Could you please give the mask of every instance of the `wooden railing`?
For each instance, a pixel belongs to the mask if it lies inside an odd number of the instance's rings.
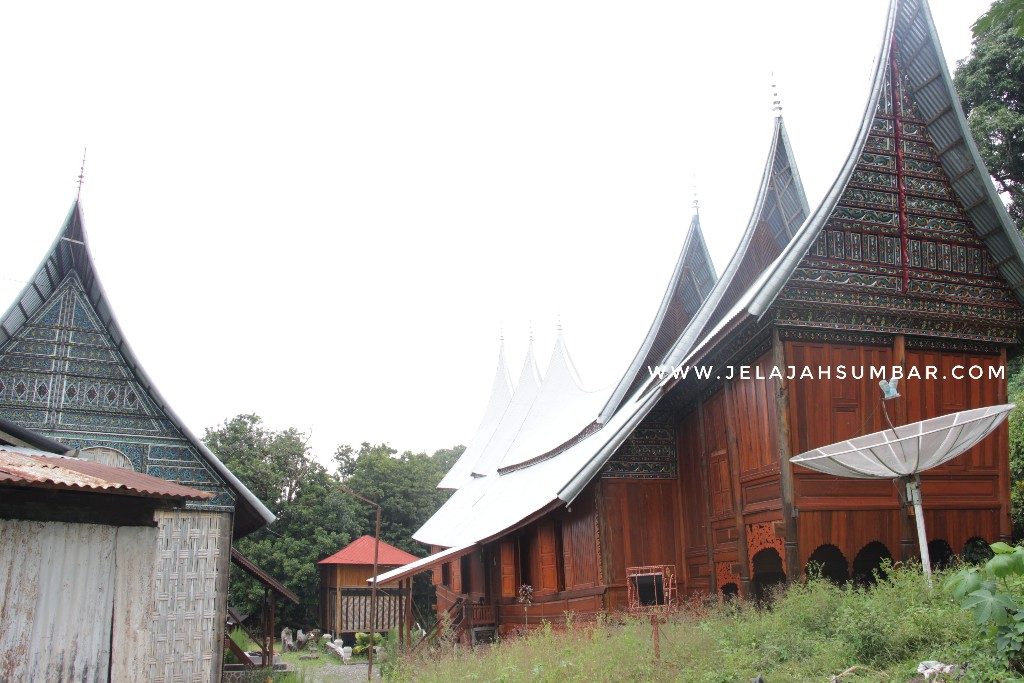
[[[415,645],[412,649],[409,654],[413,655],[425,647],[430,642],[435,642],[445,628],[450,628],[458,636],[465,626],[466,616],[464,606],[464,598],[458,597],[450,608],[440,616],[433,626]]]
[[[469,618],[472,626],[486,626],[495,625],[496,619],[494,606],[490,605],[484,605],[476,604],[467,606],[470,613]]]

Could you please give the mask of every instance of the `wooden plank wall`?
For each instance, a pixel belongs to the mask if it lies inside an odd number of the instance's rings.
[[[777,523],[781,521],[781,504],[774,383],[769,377],[772,366],[772,356],[769,350],[749,364],[760,369],[726,382],[711,395],[698,400],[695,407],[680,416],[678,445],[680,479],[678,486],[681,498],[685,532],[685,584],[679,587],[688,593],[717,591],[731,584],[737,590],[744,590],[752,575],[750,560],[758,551],[768,548],[782,549],[782,540],[777,531]]]
[[[678,481],[674,479],[601,479],[600,484],[600,511],[601,547],[605,582],[607,586],[606,606],[610,611],[626,609],[626,567],[659,564],[672,564],[678,568],[683,566],[680,538],[682,533],[678,499],[679,491]]]
[[[903,518],[892,482],[858,480],[826,476],[796,466],[794,473],[800,562],[803,568],[811,554],[824,543],[837,546],[851,565],[859,551],[869,542],[880,541],[895,558],[917,554],[911,520]],[[944,539],[958,553],[969,538],[980,537],[990,542],[1009,532],[1007,456],[1008,430],[1006,425],[962,457],[923,476],[923,494],[930,540]],[[794,379],[790,404],[793,454],[886,427],[876,379]],[[955,381],[947,377],[954,365],[997,367],[1005,361],[1002,356],[914,350],[905,350],[906,367],[939,366],[939,379],[904,379],[899,388],[904,397],[887,403],[893,423],[899,424],[1005,401],[1005,380],[993,379]],[[893,347],[796,342],[785,342],[786,362],[795,366],[890,365],[904,353],[901,338]]]

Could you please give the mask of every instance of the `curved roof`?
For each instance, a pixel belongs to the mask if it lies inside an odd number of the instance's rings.
[[[583,387],[566,346],[563,335],[559,332],[541,387],[515,439],[499,462],[498,470],[501,474],[509,468],[525,465],[545,457],[549,457],[595,422],[607,398],[607,391],[587,391]]]
[[[895,43],[930,136],[939,149],[942,167],[1002,273],[1019,298],[1024,298],[1024,243],[1003,207],[973,143],[943,59],[927,4],[924,0],[893,0],[862,125],[849,157],[823,201],[807,217],[775,258],[757,273],[754,251],[760,226],[771,224],[772,207],[789,207],[786,230],[793,228],[799,207],[806,214],[806,202],[781,120],[777,121],[772,151],[752,215],[741,245],[718,285],[667,352],[664,364],[675,365],[694,360],[746,318],[763,315],[784,286],[826,222],[850,178],[866,141],[883,84],[891,46]],[[622,442],[677,382],[670,374],[652,379],[616,402],[602,427],[550,459],[497,476],[478,479],[456,493],[414,536],[419,540],[441,546],[459,546],[488,540],[529,521],[553,506],[571,502],[598,473]],[[772,184],[781,177],[776,164],[787,161],[792,170],[792,182],[785,186]],[[745,290],[738,283],[741,277],[752,280]]]
[[[122,331],[99,279],[88,245],[80,203],[76,200],[50,249],[29,282],[0,320],[0,349],[9,349],[11,344],[19,342],[18,335],[63,287],[71,285],[80,290],[120,359],[145,397],[138,397],[138,406],[147,405],[153,409],[149,419],[168,424],[180,434],[237,496],[235,507],[235,537],[244,535],[274,521],[275,517],[266,507],[188,428],[167,403],[141,365]],[[32,425],[36,432],[47,432],[48,428]],[[75,334],[91,334],[76,329]],[[88,316],[91,312],[83,311],[82,316]]]
[[[490,397],[482,419],[475,434],[466,449],[438,484],[436,488],[449,489],[456,489],[470,479],[473,466],[477,461],[493,435],[511,401],[512,393],[505,357],[504,340],[502,340],[499,349],[498,363],[492,385]]]
[[[870,94],[861,126],[849,157],[825,198],[805,223],[777,262],[772,265],[764,282],[750,294],[747,309],[751,315],[761,316],[776,298],[825,224],[850,180],[870,132],[876,106],[887,81],[890,54],[895,46],[907,84],[913,91],[918,109],[927,122],[924,127],[939,151],[939,161],[964,209],[973,222],[1002,274],[1020,301],[1024,302],[1024,242],[999,197],[973,140],[953,85],[926,0],[894,0],[890,6],[885,34],[876,63]]]
[[[678,259],[658,310],[647,334],[632,362],[601,411],[601,422],[605,421],[621,404],[624,399],[652,377],[649,368],[660,364],[664,357],[693,318],[715,285],[717,276],[705,243],[698,215],[694,214]]]

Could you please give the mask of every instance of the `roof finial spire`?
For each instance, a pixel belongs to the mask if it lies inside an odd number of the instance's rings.
[[[696,172],[694,171],[692,181],[692,195],[693,197],[692,204],[694,215],[695,216],[699,217],[699,203]]]
[[[528,322],[529,336],[529,342],[532,344],[534,341],[534,331],[532,319]]]
[[[84,180],[84,169],[85,165],[87,148],[83,147],[83,155],[79,174],[77,178],[77,186],[76,201],[80,200],[81,191]]]
[[[556,329],[559,334],[563,331],[562,321],[560,312],[556,314]]]
[[[781,117],[782,108],[781,103],[781,99],[778,92],[777,81],[773,71],[769,73],[770,77],[773,99],[772,106],[772,110],[775,114],[776,117]]]

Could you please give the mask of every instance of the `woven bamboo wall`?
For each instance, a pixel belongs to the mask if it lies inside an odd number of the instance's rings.
[[[159,683],[175,681],[203,682],[219,680],[222,655],[222,641],[226,612],[226,589],[230,558],[231,514],[186,510],[162,512],[157,515],[159,530],[155,559],[156,565],[154,584],[154,612],[151,629],[151,648],[146,669],[149,680]]]

